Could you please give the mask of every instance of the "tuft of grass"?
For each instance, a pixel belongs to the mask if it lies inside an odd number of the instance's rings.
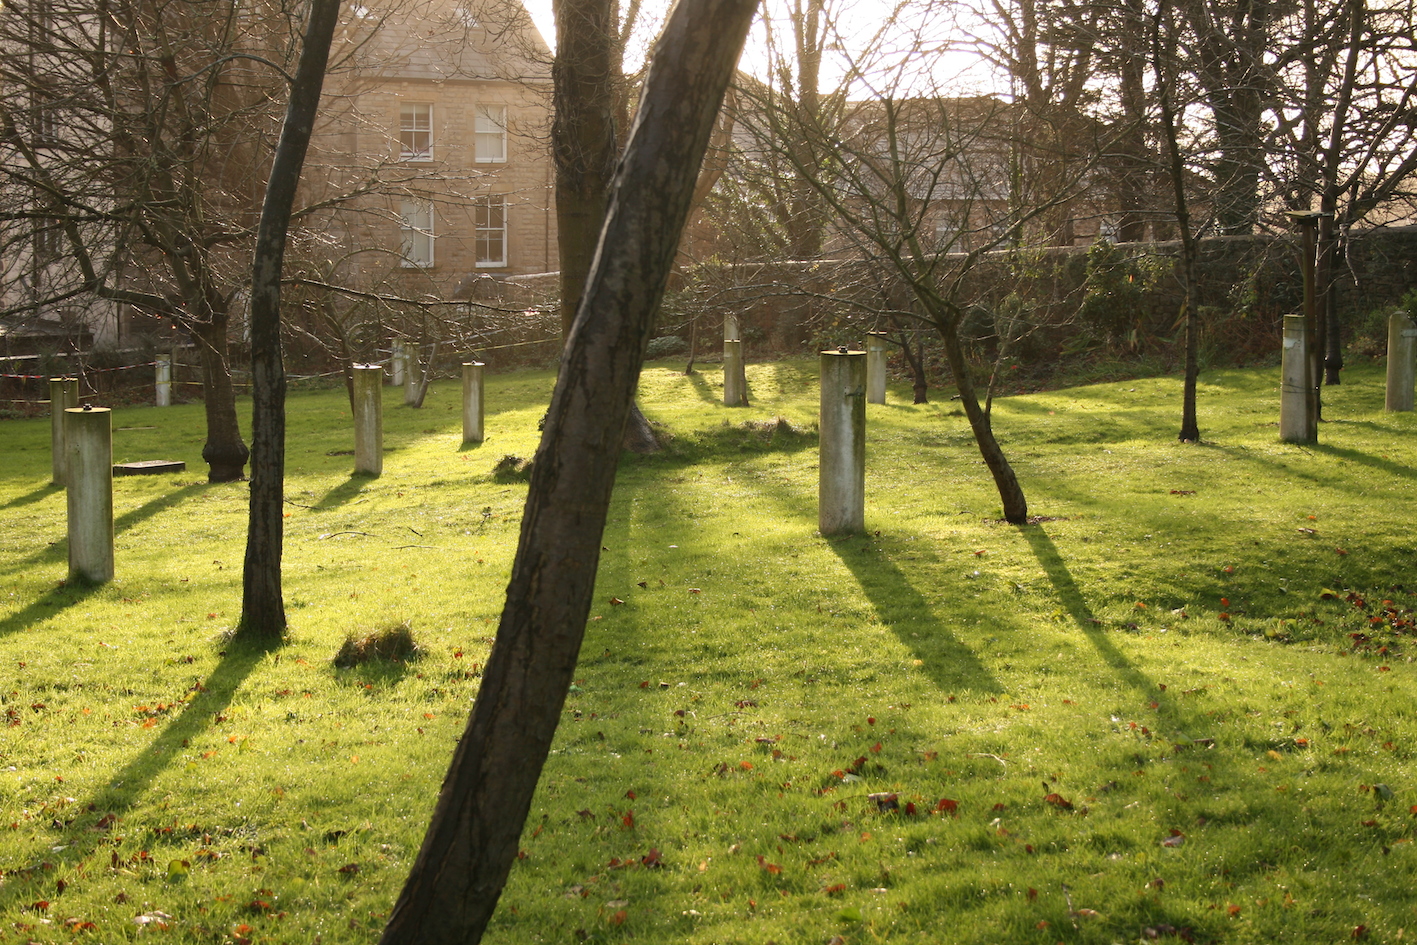
[[[411,621],[406,620],[401,623],[365,634],[348,636],[333,659],[333,665],[339,668],[349,668],[375,661],[402,663],[417,658],[422,652],[414,638]]]
[[[868,410],[867,532],[828,540],[816,534],[816,364],[792,361],[748,366],[753,408],[723,408],[720,374],[651,366],[640,380],[640,405],[675,437],[659,456],[622,457],[578,673],[487,942],[862,943],[1395,941],[1412,920],[1417,849],[1417,671],[1415,667],[1417,418],[1383,413],[1380,371],[1360,364],[1329,389],[1317,448],[1279,443],[1277,371],[1206,371],[1200,388],[1201,445],[1179,445],[1180,379],[1119,380],[994,401],[994,423],[1029,495],[1034,524],[1002,525],[991,480],[953,403],[914,405],[904,384]],[[97,588],[65,585],[65,494],[49,484],[48,419],[0,422],[0,937],[23,941],[375,942],[414,856],[480,680],[504,598],[527,485],[493,478],[500,457],[533,455],[553,375],[527,370],[488,377],[487,443],[464,447],[456,386],[434,384],[422,409],[386,409],[384,475],[352,476],[349,406],[340,390],[290,394],[284,566],[291,639],[275,651],[222,642],[238,615],[248,489],[185,475],[114,481],[117,580]],[[200,471],[201,405],[115,410],[115,461],[173,457]],[[412,618],[422,656],[414,663],[331,664],[350,627],[397,627]]]
[[[495,481],[503,483],[514,482],[528,482],[531,474],[532,461],[515,455],[508,454],[499,459],[492,469],[491,478]]]

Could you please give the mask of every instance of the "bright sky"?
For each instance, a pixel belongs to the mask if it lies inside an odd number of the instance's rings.
[[[938,88],[987,88],[992,85],[987,71],[974,54],[950,49],[950,44],[962,42],[963,35],[937,18],[934,22],[917,25],[917,35],[904,36],[898,41],[917,51],[915,61],[925,60],[922,70]],[[893,0],[836,0],[829,5],[836,7],[842,20],[840,31],[847,38],[868,38],[892,15]],[[751,31],[740,67],[752,74],[762,76],[766,73],[767,56],[764,31],[761,18]],[[521,0],[543,37],[554,50],[555,36],[552,0]],[[643,0],[643,11],[657,23],[668,10],[669,0]],[[927,10],[956,9],[955,5],[920,4],[916,9]],[[632,68],[639,64],[632,49],[625,66]],[[832,81],[832,72],[829,66],[823,68],[824,85]],[[647,47],[654,37],[641,36],[634,41]],[[919,49],[929,49],[929,53],[919,54]]]

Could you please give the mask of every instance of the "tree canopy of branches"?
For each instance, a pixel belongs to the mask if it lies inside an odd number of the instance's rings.
[[[1048,243],[1057,238],[1050,218],[1082,194],[1082,182],[1108,144],[1103,130],[1077,113],[1065,122],[1056,113],[987,96],[958,94],[922,65],[942,31],[938,9],[901,4],[869,37],[843,36],[834,10],[818,0],[815,13],[827,34],[816,42],[832,50],[841,85],[834,95],[804,96],[801,74],[782,64],[767,83],[741,83],[741,162],[734,180],[759,180],[754,200],[782,201],[763,180],[784,164],[824,208],[823,255],[856,260],[875,272],[882,302],[899,316],[928,326],[939,336],[964,412],[1000,495],[1005,520],[1020,524],[1028,520],[1027,499],[992,429],[990,393],[980,396],[961,332],[967,318],[990,302],[977,294],[967,279],[986,252],[1020,249],[1025,242]],[[1092,137],[1093,148],[1081,148],[1081,128]],[[1046,138],[1032,133],[1045,126],[1053,129]],[[779,55],[790,63],[796,52],[790,48]],[[1025,178],[1019,169],[1027,162],[1034,171]],[[1008,320],[995,310],[995,325]],[[794,22],[793,41],[803,35]]]
[[[251,4],[234,0],[107,0],[97,6],[64,0],[26,0],[0,7],[0,282],[0,315],[139,316],[139,325],[175,325],[195,342],[200,357],[208,431],[203,454],[215,482],[242,478],[248,454],[236,408],[229,345],[245,319],[260,203],[299,46],[303,4],[280,0]],[[478,174],[448,172],[438,162],[409,163],[378,147],[351,154],[338,133],[316,143],[292,214],[287,299],[305,335],[346,354],[368,348],[362,327],[387,322],[420,341],[463,309],[389,278],[410,275],[395,247],[375,237],[374,223],[390,228],[399,198],[436,190],[450,201],[476,190]],[[420,51],[454,61],[470,27],[451,5],[435,0],[392,0],[350,13],[328,71],[336,80],[321,115],[322,128],[358,129],[357,96],[409,57],[407,29],[387,28],[400,19],[419,23]],[[447,74],[458,75],[458,61],[439,62]],[[529,57],[518,49],[513,69]]]
[[[29,0],[0,10],[0,138],[7,159],[0,163],[0,219],[7,258],[14,252],[26,260],[5,273],[12,281],[0,291],[7,309],[47,310],[103,304],[170,319],[189,332],[198,345],[205,388],[208,436],[202,453],[214,482],[241,478],[248,455],[235,408],[227,341],[231,313],[248,281],[255,203],[274,108],[277,112],[298,29],[293,6],[272,3],[253,6],[222,0],[175,4],[162,0],[116,0],[95,5],[63,0]]]

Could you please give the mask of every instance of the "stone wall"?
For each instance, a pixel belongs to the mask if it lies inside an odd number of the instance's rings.
[[[988,348],[995,313],[1012,308],[1032,330],[1014,344],[1020,358],[1048,357],[1089,344],[1135,348],[1168,345],[1178,336],[1184,290],[1176,273],[1180,242],[1118,244],[1115,248],[1130,274],[1125,312],[1115,313],[1111,323],[1090,322],[1088,314],[1106,306],[1083,307],[1085,298],[1109,291],[1088,285],[1090,247],[1051,248],[1022,256],[998,253],[985,257],[962,280],[956,299],[965,307],[964,332]],[[685,272],[668,299],[660,333],[687,336],[690,319],[700,318],[701,333],[717,331],[726,312],[738,315],[749,350],[797,353],[849,341],[864,331],[884,326],[881,311],[909,309],[908,294],[883,264],[851,260],[699,267]],[[1211,344],[1240,356],[1270,354],[1284,314],[1302,310],[1303,286],[1295,238],[1283,235],[1207,239],[1200,246],[1198,289],[1202,319]],[[1392,305],[1417,286],[1417,226],[1356,232],[1348,245],[1349,268],[1339,274],[1339,315],[1347,321]]]
[[[699,352],[716,358],[725,314],[738,315],[748,357],[807,353],[844,343],[864,345],[864,331],[888,326],[880,312],[910,308],[904,287],[888,278],[883,265],[856,260],[689,267],[675,275],[661,315],[659,333],[689,340],[697,320]],[[1097,324],[1079,315],[1088,295],[1089,247],[1050,248],[1022,259],[1001,254],[985,257],[964,282],[959,297],[967,306],[964,329],[984,354],[992,354],[992,313],[1011,305],[1024,310],[1033,330],[1013,342],[1012,353],[1022,360],[1040,360],[1096,346],[1138,351],[1170,351],[1180,334],[1182,287],[1175,273],[1179,242],[1118,244],[1140,286],[1114,324]],[[1217,238],[1203,241],[1200,250],[1200,305],[1206,343],[1238,363],[1275,356],[1283,314],[1302,309],[1302,279],[1294,240],[1287,236]],[[496,329],[485,336],[484,358],[493,366],[552,363],[557,349],[556,276],[552,274],[487,279],[472,301],[501,310]],[[1349,246],[1350,269],[1339,280],[1339,312],[1347,321],[1392,305],[1417,286],[1417,227],[1356,233]]]

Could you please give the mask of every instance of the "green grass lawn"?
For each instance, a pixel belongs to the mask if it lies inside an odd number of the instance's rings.
[[[650,365],[640,385],[642,407],[670,436],[664,453],[622,463],[580,672],[488,941],[710,943],[1396,942],[1416,935],[1417,688],[1411,654],[1417,583],[1417,416],[1383,414],[1380,369],[1349,368],[1344,386],[1328,389],[1318,448],[1277,442],[1278,370],[1207,372],[1200,389],[1202,445],[1178,444],[1180,381],[1163,377],[997,400],[994,421],[1039,520],[1024,528],[1000,524],[997,497],[955,403],[912,406],[904,384],[868,413],[867,535],[826,541],[816,534],[816,364],[780,361],[748,367],[753,408],[721,407],[721,376]],[[531,371],[489,377],[486,443],[461,449],[459,392],[436,384],[419,411],[387,391],[384,476],[352,478],[352,433],[342,390],[291,395],[284,576],[292,642],[271,653],[224,645],[239,610],[247,485],[204,483],[200,406],[115,410],[114,460],[184,459],[187,474],[116,480],[117,580],[99,589],[66,588],[65,494],[49,486],[49,420],[0,422],[0,942],[373,943],[410,866],[492,641],[518,532],[525,483],[493,474],[504,455],[531,456],[553,378]],[[417,660],[336,669],[331,661],[347,637],[408,622],[424,651]]]

